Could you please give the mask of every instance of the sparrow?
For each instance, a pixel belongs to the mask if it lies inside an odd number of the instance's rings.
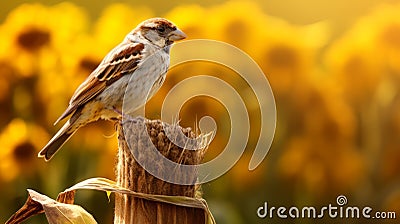
[[[39,153],[37,157],[44,157],[45,161],[49,161],[65,142],[80,128],[89,123],[96,121],[100,119],[109,120],[121,119],[122,109],[128,113],[134,111],[144,105],[161,86],[164,81],[169,65],[169,54],[171,46],[174,42],[186,38],[186,34],[179,29],[171,22],[163,18],[152,18],[141,23],[128,34],[121,43],[109,52],[98,66],[76,90],[71,99],[67,108],[63,114],[58,118],[54,124],[70,116],[66,123],[62,127]]]

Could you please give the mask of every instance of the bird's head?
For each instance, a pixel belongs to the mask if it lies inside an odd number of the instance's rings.
[[[186,38],[186,34],[177,28],[173,23],[166,19],[162,18],[152,18],[145,21],[140,24],[134,29],[132,34],[137,34],[143,37],[152,43],[162,48],[166,47],[170,45],[176,41],[181,40]]]

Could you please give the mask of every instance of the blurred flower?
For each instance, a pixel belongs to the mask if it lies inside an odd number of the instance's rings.
[[[273,90],[278,98],[283,98],[290,94],[294,88],[300,89],[307,88],[307,80],[313,77],[317,69],[315,66],[316,60],[316,56],[321,48],[325,45],[328,38],[324,35],[328,32],[326,23],[319,23],[310,25],[306,27],[300,27],[294,26],[269,16],[269,19],[265,22],[274,28],[267,31],[263,37],[264,40],[258,42],[257,51],[254,55],[256,60],[266,75],[270,83]],[[315,42],[309,41],[311,36]],[[293,37],[296,37],[296,41],[293,41]]]
[[[327,83],[325,83],[321,80],[313,79],[305,83],[305,87],[293,88],[292,91],[291,105],[290,110],[294,113],[291,117],[289,121],[294,127],[292,133],[300,132],[297,133],[306,134],[311,139],[318,138],[327,142],[335,142],[339,143],[353,142],[356,135],[357,127],[356,118],[354,112],[343,99],[335,88]]]
[[[298,48],[297,43],[293,44],[289,39],[283,39],[278,42],[270,42],[271,45],[267,47],[264,51],[264,57],[261,63],[262,68],[267,72],[266,75],[270,83],[273,90],[276,91],[278,97],[282,97],[289,91],[297,85],[302,85],[302,81],[299,77],[304,74],[304,70],[301,68],[304,64],[302,60],[305,58],[302,51]],[[286,40],[288,42],[283,42]]]
[[[399,124],[398,120],[399,106],[399,87],[400,31],[400,21],[398,17],[399,4],[378,7],[375,11],[359,20],[342,38],[334,42],[327,52],[325,60],[328,70],[332,75],[332,81],[336,83],[336,87],[342,91],[342,96],[353,108],[358,120],[359,131],[354,142],[358,144],[364,154],[365,163],[368,167],[370,180],[379,182],[382,186],[393,183],[399,170],[398,135]]]
[[[94,26],[93,38],[96,40],[97,46],[96,48],[92,49],[94,55],[100,55],[105,56],[106,52],[107,53],[119,43],[120,43],[127,34],[141,22],[149,18],[153,17],[153,12],[149,8],[143,7],[137,7],[133,8],[126,4],[115,3],[107,6]]]
[[[337,88],[342,89],[344,97],[350,100],[351,103],[361,105],[373,95],[378,85],[382,78],[380,71],[380,66],[379,61],[377,61],[370,46],[373,43],[363,43],[358,36],[354,37],[348,36],[337,42],[328,50],[326,61],[329,68],[333,75],[337,76]]]
[[[165,17],[170,20],[174,22],[178,26],[188,35],[188,39],[211,38],[214,34],[206,29],[203,25],[209,23],[208,20],[209,13],[207,13],[205,9],[197,5],[186,5],[184,6],[179,6],[170,11]],[[197,22],[202,20],[202,23]]]
[[[208,13],[209,22],[206,29],[210,31],[209,32],[214,34],[213,38],[229,43],[246,51],[256,48],[264,35],[268,22],[265,15],[256,4],[249,2],[231,1],[212,8]]]
[[[364,177],[365,172],[363,158],[355,149],[345,145],[331,143],[326,145],[326,141],[318,139],[314,139],[310,142],[310,137],[306,136],[298,136],[290,139],[286,147],[285,152],[280,159],[278,164],[280,172],[284,178],[298,186],[307,190],[307,191],[317,195],[326,194],[333,192],[350,192],[357,189]]]
[[[398,18],[398,12],[400,5],[391,5],[377,8],[373,13],[361,19],[340,39],[333,44],[327,52],[325,61],[333,75],[337,76],[338,83],[337,86],[343,89],[345,96],[350,99],[353,104],[360,105],[371,101],[371,97],[375,95],[380,85],[385,79],[389,79],[398,83],[398,78],[391,78],[394,72],[400,73],[400,21]]]
[[[0,135],[0,145],[2,146],[2,150],[0,150],[0,180],[7,182],[11,181],[18,177],[25,176],[29,176],[35,174],[40,166],[41,168],[40,162],[37,158],[37,154],[41,147],[46,143],[46,139],[48,139],[48,134],[39,126],[32,124],[28,124],[19,119],[13,119],[7,126]]]
[[[400,4],[396,4],[394,5],[383,5],[379,7],[372,13],[360,21],[358,25],[359,27],[359,31],[363,31],[370,30],[369,34],[371,35],[371,41],[372,45],[375,49],[374,55],[376,59],[381,61],[389,66],[389,68],[400,72],[400,21],[398,15],[400,8]]]
[[[7,17],[1,31],[7,35],[4,48],[8,51],[2,52],[2,56],[12,59],[13,64],[18,68],[21,74],[26,76],[33,75],[37,75],[39,67],[52,65],[51,61],[42,61],[40,56],[47,54],[51,48],[64,54],[71,49],[64,46],[70,46],[72,40],[81,32],[86,28],[87,24],[85,15],[75,6],[69,3],[62,3],[51,7],[47,7],[37,4],[23,4],[12,11]],[[73,18],[79,21],[78,24],[69,18]]]
[[[35,117],[40,119],[46,123],[46,115],[50,114],[50,122],[54,121],[56,113],[45,113],[49,111],[60,111],[67,103],[67,96],[71,96],[73,89],[69,86],[64,84],[67,79],[72,85],[74,82],[72,76],[76,73],[74,69],[76,61],[83,47],[76,44],[78,40],[82,39],[83,32],[85,32],[87,27],[87,21],[86,14],[76,6],[69,3],[62,3],[51,7],[47,7],[37,4],[23,4],[10,12],[0,30],[1,33],[7,34],[2,36],[5,42],[1,47],[5,51],[2,51],[0,57],[4,58],[11,68],[15,68],[15,74],[13,79],[20,77],[18,83],[20,91],[14,94],[15,97],[22,96],[24,92],[29,94],[24,97],[14,98],[18,103],[14,105],[19,107],[18,112],[24,111],[23,117],[27,117],[32,118],[26,114],[31,112],[32,108],[41,107],[40,112],[42,116],[38,116],[34,113]],[[45,104],[49,107],[44,109]]]
[[[323,194],[340,190],[345,191],[349,191],[354,190],[365,177],[365,165],[364,158],[357,149],[356,142],[357,125],[353,110],[346,104],[335,89],[327,83],[317,79],[310,79],[303,88],[293,88],[291,97],[290,105],[287,109],[293,114],[286,118],[290,129],[288,140],[278,164],[279,169],[283,176],[291,181],[303,183],[308,191]]]

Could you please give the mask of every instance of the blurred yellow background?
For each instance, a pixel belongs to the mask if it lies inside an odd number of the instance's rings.
[[[50,163],[46,163],[35,156],[57,130],[52,124],[64,110],[75,89],[98,64],[109,50],[119,43],[129,31],[146,18],[160,16],[170,19],[189,35],[189,39],[206,38],[224,41],[243,49],[258,63],[266,75],[274,92],[277,108],[277,128],[273,145],[262,165],[252,172],[246,170],[253,151],[249,150],[233,169],[217,180],[203,185],[204,194],[218,223],[266,223],[256,216],[256,209],[266,201],[272,205],[305,206],[334,204],[338,195],[346,195],[352,205],[370,206],[377,210],[400,211],[400,2],[393,0],[318,1],[314,0],[296,1],[217,1],[187,2],[152,0],[136,5],[131,1],[89,1],[1,1],[0,7],[0,222],[5,222],[25,201],[28,187],[54,198],[61,191],[83,179],[96,176],[114,178],[114,165],[117,147],[113,126],[107,122],[98,122],[77,132]],[[256,143],[259,130],[258,117],[259,109],[251,106],[255,99],[248,86],[243,86],[243,81],[231,71],[208,63],[182,65],[171,70],[163,87],[146,108],[147,117],[158,119],[162,99],[172,86],[194,71],[215,74],[233,85],[247,102],[252,127],[248,149],[252,149]],[[217,118],[219,131],[208,152],[207,161],[216,156],[225,145],[228,138],[229,118],[222,105],[208,98],[199,98],[186,103],[180,114],[182,126],[193,126],[197,118],[207,115]],[[94,215],[98,223],[112,223],[113,205],[102,192],[78,192],[76,201]],[[44,223],[44,216],[33,218],[29,223]],[[346,220],[347,223],[364,223],[363,220]],[[287,223],[278,219],[273,223]],[[328,224],[335,220],[323,220]]]

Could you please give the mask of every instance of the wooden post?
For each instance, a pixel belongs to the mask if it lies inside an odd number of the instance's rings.
[[[192,150],[183,149],[171,143],[164,131],[166,127],[172,127],[172,125],[165,124],[160,121],[151,121],[143,119],[123,121],[123,127],[119,123],[117,128],[119,145],[118,156],[116,167],[116,173],[118,185],[134,191],[149,194],[195,197],[200,195],[199,186],[195,185],[179,185],[166,182],[151,175],[136,162],[132,153],[135,153],[136,158],[144,158],[150,162],[156,164],[159,169],[163,169],[163,164],[146,154],[151,148],[147,145],[148,137],[142,132],[146,131],[150,137],[152,143],[160,153],[170,160],[180,164],[192,165],[200,163],[203,158],[206,149]],[[120,194],[116,194],[115,201],[115,209],[114,224],[159,224],[163,223],[180,224],[184,223],[197,224],[204,224],[206,219],[205,213],[202,209],[178,206],[170,204],[146,200]],[[195,134],[188,128],[185,129],[177,126],[177,130],[182,130],[183,134],[191,139],[195,139]],[[196,170],[185,174],[194,184],[197,177]],[[171,175],[179,175],[183,174],[171,172]]]

